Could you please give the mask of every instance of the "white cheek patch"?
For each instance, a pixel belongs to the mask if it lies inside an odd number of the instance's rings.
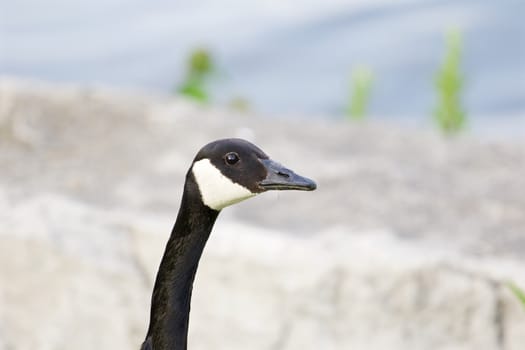
[[[225,176],[207,159],[202,159],[193,164],[192,172],[198,185],[202,200],[205,205],[215,210],[220,210],[227,206],[231,205],[256,195],[245,187],[233,182]]]

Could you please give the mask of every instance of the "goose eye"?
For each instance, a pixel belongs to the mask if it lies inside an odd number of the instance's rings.
[[[237,163],[240,159],[237,153],[233,152],[229,152],[231,153],[226,154],[225,159],[226,163],[230,165],[233,165]]]

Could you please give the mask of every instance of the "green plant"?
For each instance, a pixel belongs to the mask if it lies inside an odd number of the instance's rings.
[[[347,114],[351,119],[358,120],[364,119],[368,106],[373,83],[373,74],[371,70],[363,66],[361,66],[353,69],[351,77],[351,90],[350,103],[347,110]]]
[[[200,102],[209,102],[209,95],[206,87],[206,83],[214,69],[212,57],[209,51],[205,49],[197,49],[191,53],[187,63],[187,73],[184,81],[177,90],[179,93]]]
[[[435,119],[440,129],[446,134],[454,134],[464,129],[466,122],[466,116],[461,105],[461,97],[464,81],[461,71],[462,39],[459,31],[449,31],[446,36],[446,51],[444,60],[436,75],[435,82],[438,98],[438,102],[434,114]]]
[[[525,291],[521,289],[516,285],[513,283],[508,283],[508,286],[510,290],[511,290],[521,303],[525,308]]]

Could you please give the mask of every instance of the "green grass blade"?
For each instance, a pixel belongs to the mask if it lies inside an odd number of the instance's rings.
[[[361,120],[365,118],[369,103],[373,84],[373,74],[371,70],[364,66],[354,68],[351,79],[351,92],[350,103],[346,113],[350,118],[356,120]]]
[[[508,283],[508,286],[510,290],[511,290],[525,308],[525,292],[513,283]]]
[[[443,133],[448,134],[454,134],[464,129],[466,125],[466,116],[462,106],[462,99],[464,80],[461,68],[462,48],[463,50],[461,35],[459,31],[448,31],[446,38],[446,49],[444,61],[436,73],[435,82],[435,87],[437,94],[437,105],[434,111],[434,117],[437,124]]]

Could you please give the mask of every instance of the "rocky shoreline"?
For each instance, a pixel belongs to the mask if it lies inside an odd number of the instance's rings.
[[[235,136],[254,140],[272,156],[317,180],[320,189],[306,196],[302,193],[269,194],[224,211],[206,251],[195,289],[190,339],[193,349],[506,349],[520,349],[525,340],[525,312],[504,285],[509,279],[525,286],[525,177],[525,150],[523,143],[486,142],[467,137],[447,139],[429,131],[400,129],[387,124],[322,121],[279,120],[196,106],[184,100],[99,89],[43,84],[3,79],[0,84],[0,349],[137,349],[144,334],[153,277],[179,203],[183,178],[197,148],[212,139]]]

